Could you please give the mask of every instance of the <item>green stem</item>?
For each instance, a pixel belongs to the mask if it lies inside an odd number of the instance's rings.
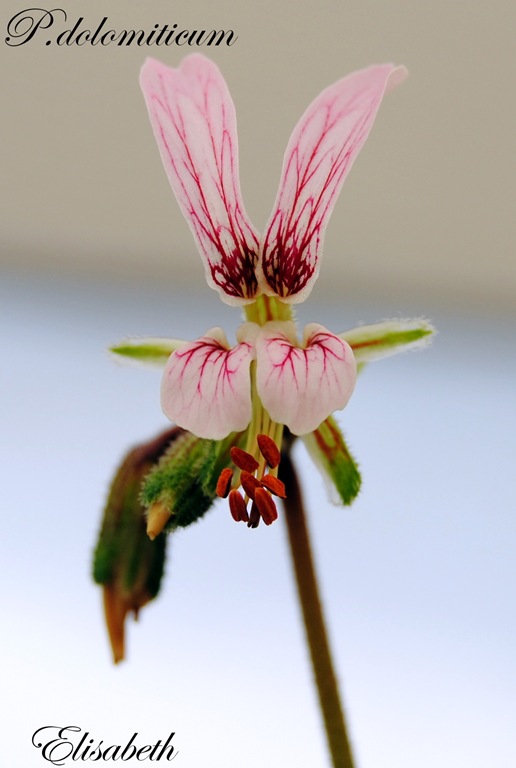
[[[284,451],[280,465],[280,476],[285,484],[287,497],[284,501],[290,549],[309,650],[330,752],[334,768],[353,768],[354,764],[330,649],[319,592],[300,484],[292,462],[288,453]]]

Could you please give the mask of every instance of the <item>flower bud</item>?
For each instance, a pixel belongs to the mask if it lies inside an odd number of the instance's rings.
[[[132,612],[136,618],[140,609],[158,594],[164,566],[166,537],[161,537],[152,542],[147,535],[144,508],[139,499],[142,481],[169,445],[174,443],[183,433],[182,429],[175,427],[162,434],[155,440],[131,449],[122,462],[113,480],[106,506],[94,557],[93,570],[94,580],[103,587],[105,617],[115,664],[124,659],[125,650],[125,618]]]

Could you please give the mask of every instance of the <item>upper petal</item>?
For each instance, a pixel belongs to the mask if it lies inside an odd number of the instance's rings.
[[[252,345],[244,342],[231,349],[221,328],[213,328],[205,336],[180,348],[171,355],[165,367],[161,388],[161,402],[164,413],[170,419],[199,437],[211,439],[221,439],[231,432],[244,430],[250,422],[252,410],[249,367],[255,353]]]
[[[304,300],[310,291],[318,274],[325,227],[344,181],[372,126],[386,88],[403,80],[405,69],[386,64],[357,71],[324,90],[307,109],[294,130],[286,150],[278,193],[262,246],[263,290],[279,295],[282,299],[297,302]]]
[[[238,168],[238,150],[235,109],[225,81],[215,64],[199,54],[187,57],[177,70],[149,58],[142,68],[140,80],[154,132],[168,177],[181,209],[190,226],[203,258],[208,284],[219,291],[223,300],[231,304],[241,304],[253,297],[258,289],[255,271],[258,255],[258,237],[244,209],[240,190]]]
[[[256,341],[257,369],[257,388],[260,399],[274,421],[286,425],[294,434],[301,435],[313,431],[336,409],[342,409],[347,403],[352,393],[356,379],[356,367],[353,354],[348,344],[320,325],[312,323],[305,328],[303,348],[295,344],[294,337],[294,325],[289,322],[270,322],[263,327]]]

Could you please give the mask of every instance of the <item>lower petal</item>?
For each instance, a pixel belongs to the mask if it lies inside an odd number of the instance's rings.
[[[352,393],[356,379],[356,365],[352,350],[348,344],[319,324],[309,324],[305,330],[303,347],[298,346],[295,342],[293,323],[271,322],[263,327],[256,341],[257,367],[257,388],[260,399],[274,421],[286,425],[292,433],[299,435],[310,433],[335,410],[344,408]]]
[[[161,389],[161,402],[163,411],[168,418],[199,437],[211,439],[222,439],[231,432],[245,430],[251,419],[250,363],[254,357],[254,348],[245,341],[230,349],[223,331],[219,328],[213,328],[203,337],[180,348],[171,355],[165,367]]]

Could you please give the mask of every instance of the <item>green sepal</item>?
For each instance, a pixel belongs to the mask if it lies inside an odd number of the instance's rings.
[[[330,489],[337,492],[337,501],[347,505],[351,504],[359,492],[361,485],[361,478],[358,467],[345,442],[344,437],[334,418],[330,416],[315,430],[302,438],[312,458],[326,479],[330,481]],[[333,501],[336,493],[331,493]]]
[[[431,338],[435,333],[435,328],[427,321],[420,319],[411,319],[407,320],[392,320],[366,326],[361,326],[337,335],[351,345],[357,364],[362,364],[403,352],[423,348],[431,342]]]
[[[186,342],[174,339],[158,338],[127,338],[118,344],[110,347],[109,351],[119,358],[123,358],[125,362],[130,362],[161,367],[165,365],[171,354],[185,344]]]
[[[226,438],[223,442],[199,438],[185,431],[178,440],[174,441],[145,479],[141,494],[141,501],[147,507],[159,502],[172,513],[167,526],[167,530],[188,526],[204,515],[216,498],[216,486],[218,477],[222,469],[230,464],[229,449],[232,439]]]

